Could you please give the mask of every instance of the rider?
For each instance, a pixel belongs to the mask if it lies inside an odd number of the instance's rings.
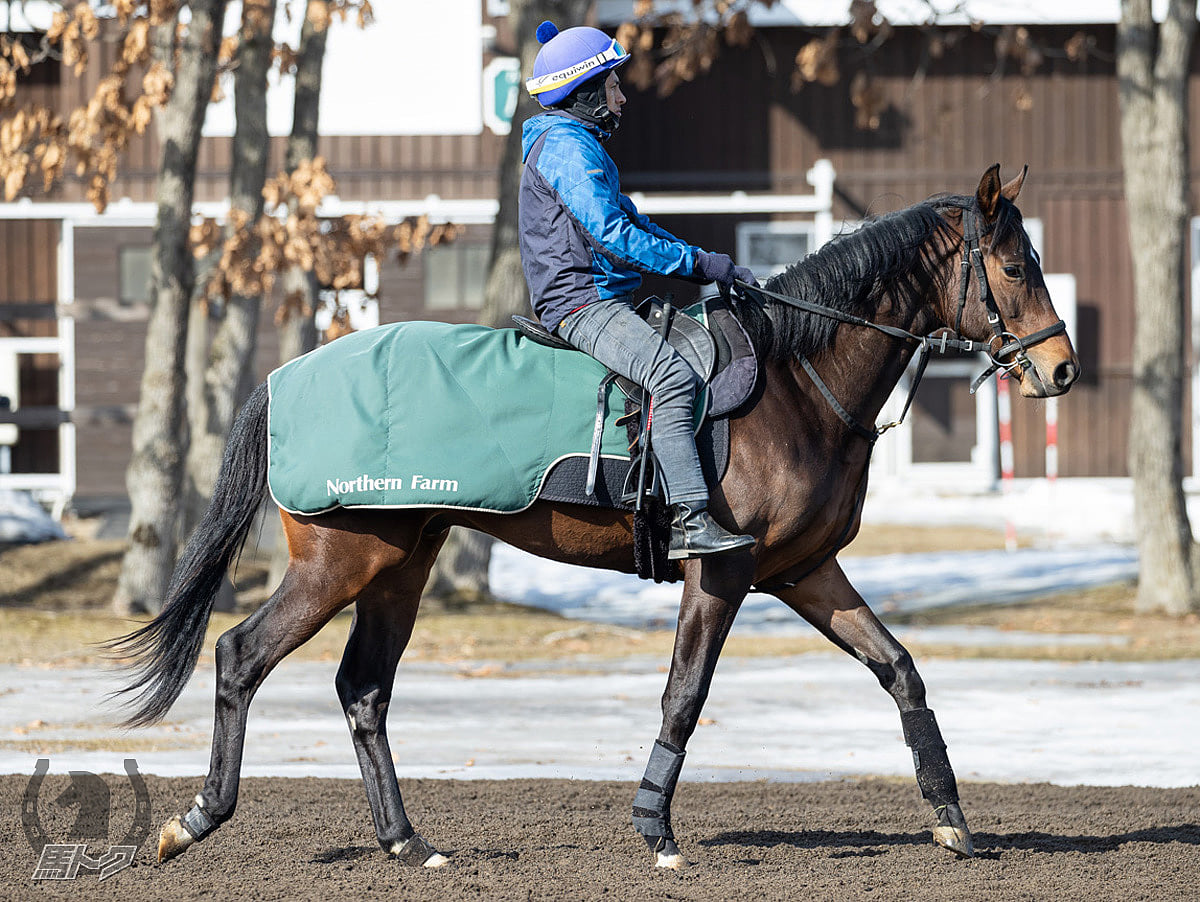
[[[618,171],[602,145],[618,127],[625,99],[615,70],[629,58],[617,42],[596,28],[576,27],[560,32],[547,20],[535,32],[542,45],[526,88],[548,112],[526,120],[522,134],[525,165],[519,195],[520,250],[534,309],[543,326],[608,367],[646,388],[653,397],[653,446],[669,503],[674,505],[669,557],[676,560],[752,546],[753,537],[728,533],[707,514],[708,491],[695,446],[692,414],[699,378],[682,357],[632,308],[632,293],[646,272],[729,286],[736,279],[753,283],[753,274],[724,254],[707,252],[683,242],[649,221],[619,189]]]

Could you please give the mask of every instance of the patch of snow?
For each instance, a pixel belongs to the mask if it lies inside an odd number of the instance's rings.
[[[1006,551],[955,552],[846,558],[841,562],[847,577],[873,609],[882,614],[923,610],[941,606],[1009,602],[1036,596],[1133,579],[1137,571],[1136,555],[1130,547],[1108,546]],[[550,610],[571,618],[645,628],[672,627],[676,620],[682,583],[657,584],[632,576],[548,561],[509,546],[497,545],[493,551],[490,575],[492,589],[499,597]],[[752,592],[744,601],[734,628],[736,632],[781,634],[810,631],[806,623],[773,596]]]
[[[938,659],[918,663],[958,776],[962,780],[1045,781],[1061,784],[1189,786],[1200,780],[1194,751],[1200,743],[1200,662],[1074,663]],[[391,707],[393,752],[399,777],[620,779],[636,785],[659,727],[659,701],[667,676],[649,658],[608,668],[600,662],[586,674],[544,674],[470,679],[452,667],[402,662]],[[816,780],[859,775],[912,776],[912,758],[903,741],[896,706],[864,666],[839,652],[774,659],[728,659],[719,666],[701,724],[689,745],[685,780]],[[0,679],[11,691],[0,697],[0,731],[11,739],[0,752],[0,773],[33,773],[39,742],[67,746],[49,756],[54,774],[74,769],[121,773],[125,756],[136,758],[140,772],[175,776],[202,774],[208,765],[214,685],[211,668],[198,671],[165,723],[129,733],[114,727],[115,715],[103,705],[103,695],[117,684],[114,676],[94,669],[53,671],[0,666]],[[254,775],[358,777],[350,738],[332,686],[337,663],[284,662],[259,691],[249,720],[243,774]],[[72,751],[68,743],[74,738],[110,744],[105,751]],[[31,741],[31,751],[20,750],[22,736]],[[33,711],[47,723],[28,724]]]
[[[53,520],[32,498],[28,493],[4,489],[0,489],[0,544],[11,543],[27,543],[66,538],[66,535],[60,525]]]

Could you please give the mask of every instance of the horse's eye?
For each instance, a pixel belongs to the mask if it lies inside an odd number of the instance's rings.
[[[1003,270],[1004,274],[1009,278],[1015,280],[1021,280],[1024,276],[1024,269],[1022,266],[1014,264],[1004,265]]]

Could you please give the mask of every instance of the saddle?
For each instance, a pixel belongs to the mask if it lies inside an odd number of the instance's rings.
[[[593,440],[585,477],[571,460],[553,467],[539,494],[540,498],[633,509],[635,571],[644,579],[673,582],[681,576],[677,562],[667,559],[671,518],[663,500],[646,427],[649,411],[643,387],[609,370],[599,383]],[[728,417],[749,398],[757,382],[758,362],[751,342],[727,301],[714,291],[683,311],[673,306],[670,299],[647,298],[636,308],[698,374],[704,387],[698,410],[696,447],[707,482],[713,486],[723,477],[729,454]],[[615,384],[625,397],[625,415],[616,421],[626,427],[631,459],[622,466],[599,455],[609,385]],[[518,329],[534,342],[565,350],[578,350],[525,316],[512,317]],[[581,475],[584,483],[584,498],[578,495]]]
[[[753,391],[757,377],[757,358],[747,334],[726,300],[714,292],[682,311],[672,305],[670,295],[664,300],[650,296],[635,308],[660,335],[679,353],[700,378],[702,386],[697,432],[711,421],[722,419],[742,405]],[[627,483],[620,501],[640,511],[646,497],[658,496],[658,481],[649,452],[649,435],[645,427],[650,412],[644,387],[610,370],[598,385],[596,420],[585,488],[587,496],[593,497],[600,463],[600,440],[604,421],[607,387],[614,382],[626,398],[625,416],[617,421],[627,426],[632,459],[631,476],[636,473],[636,486]],[[578,350],[533,320],[520,316],[512,317],[520,331],[535,342],[566,350]],[[723,449],[726,456],[729,444],[708,436],[714,448]],[[723,475],[725,459],[714,461],[717,481]]]
[[[705,388],[703,416],[714,419],[727,416],[743,404],[755,387],[758,369],[756,356],[747,334],[728,303],[716,293],[701,297],[697,303],[683,310],[672,306],[670,296],[664,301],[656,297],[648,297],[636,308],[653,328],[665,337],[700,377]],[[513,320],[520,331],[531,340],[547,346],[567,350],[577,350],[573,346],[547,330],[539,322],[514,314]],[[607,380],[615,382],[625,396],[638,408],[644,406],[643,387],[611,371]]]

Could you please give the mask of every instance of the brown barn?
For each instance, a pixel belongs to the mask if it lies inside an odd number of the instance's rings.
[[[609,145],[628,192],[644,192],[648,208],[679,209],[679,197],[729,210],[733,191],[770,199],[763,212],[660,214],[656,220],[693,243],[730,252],[762,273],[811,252],[821,228],[812,213],[788,213],[788,200],[814,194],[806,176],[818,160],[829,160],[835,173],[832,212],[834,229],[943,191],[970,192],[987,166],[999,160],[1010,175],[1027,162],[1031,172],[1020,202],[1048,272],[1074,278],[1076,338],[1085,376],[1058,408],[1062,476],[1125,476],[1133,302],[1122,194],[1114,64],[1115,26],[1104,24],[1029,25],[1035,41],[1058,48],[1080,29],[1094,36],[1097,52],[1081,64],[1051,55],[1029,76],[995,66],[994,37],[963,28],[958,43],[914,81],[923,44],[918,28],[904,27],[867,62],[884,93],[878,128],[859,129],[845,82],[791,91],[791,62],[814,29],[784,25],[761,27],[750,48],[726,48],[711,72],[664,99],[632,91],[624,126]],[[13,474],[55,472],[72,461],[60,445],[75,441],[74,504],[84,510],[121,502],[144,339],[147,259],[155,161],[152,138],[132,150],[108,214],[90,215],[78,186],[66,186],[50,197],[0,207],[0,336],[56,335],[55,311],[74,320],[74,407],[65,426],[48,407],[69,407],[57,375],[57,356],[19,355],[19,404],[27,410],[9,460]],[[346,207],[368,202],[396,214],[426,208],[469,224],[464,239],[400,266],[393,260],[378,265],[379,318],[470,320],[479,302],[503,139],[480,123],[472,134],[337,134],[321,142]],[[961,373],[978,369],[961,361],[932,366],[909,430],[881,445],[876,478],[951,475],[973,485],[995,479],[995,395],[972,399]],[[1045,405],[1028,402],[1014,404],[1017,478],[1044,474]],[[66,107],[87,95],[96,75],[78,78],[48,62],[19,90]],[[230,139],[214,135],[204,142],[197,200],[218,203],[226,193]],[[259,368],[264,374],[277,363],[269,304],[260,337]],[[471,0],[481,11],[485,46],[491,25],[505,33],[496,0]],[[602,3],[601,15],[619,15],[621,3]],[[842,71],[860,63],[847,53]]]

